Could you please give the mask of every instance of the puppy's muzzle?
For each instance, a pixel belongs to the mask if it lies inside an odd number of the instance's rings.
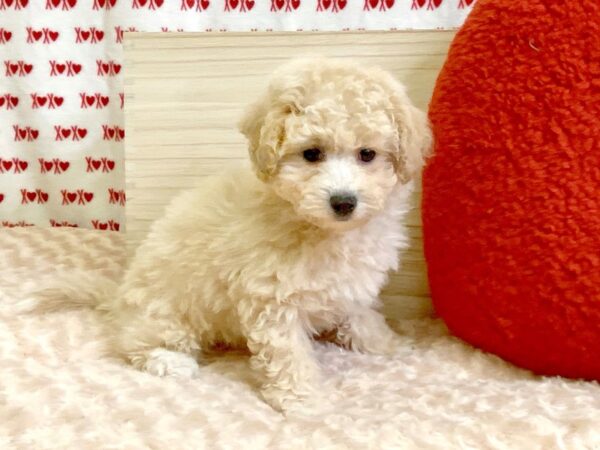
[[[355,208],[357,204],[357,200],[356,196],[349,194],[338,194],[330,196],[330,204],[337,217],[346,218],[351,215]]]

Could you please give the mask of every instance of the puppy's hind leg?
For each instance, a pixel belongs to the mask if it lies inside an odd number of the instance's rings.
[[[129,356],[134,366],[141,365],[142,370],[157,376],[171,376],[189,379],[198,377],[200,370],[197,360],[189,354],[170,350],[158,347],[143,353]],[[140,362],[136,358],[141,358]]]
[[[198,376],[200,371],[198,361],[201,355],[201,350],[195,335],[190,327],[173,318],[137,317],[130,317],[128,323],[118,325],[118,333],[113,339],[117,352],[137,369],[159,376],[174,376],[182,378],[194,378]]]

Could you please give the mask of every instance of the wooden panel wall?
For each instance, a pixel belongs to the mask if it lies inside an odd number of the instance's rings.
[[[417,106],[426,109],[436,78],[455,32],[430,32],[265,33],[127,33],[125,39],[125,94],[127,205],[127,227],[129,247],[133,248],[144,235],[150,223],[160,215],[165,205],[176,192],[190,186],[200,177],[217,172],[235,160],[246,159],[245,141],[235,127],[244,106],[253,100],[266,85],[266,77],[273,69],[292,57],[316,54],[341,58],[354,58],[366,64],[375,64],[390,70],[406,85],[410,96]],[[383,295],[388,314],[407,316],[425,314],[430,311],[418,206],[420,202],[420,187],[415,196],[415,208],[410,215],[411,248],[405,256],[402,270],[393,276]]]

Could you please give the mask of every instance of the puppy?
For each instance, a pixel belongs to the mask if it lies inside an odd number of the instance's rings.
[[[319,368],[312,349],[311,337],[329,330],[340,345],[363,353],[386,354],[393,352],[399,340],[377,310],[379,293],[390,270],[397,270],[399,251],[407,247],[408,238],[402,223],[409,208],[412,179],[421,167],[431,140],[426,116],[411,104],[402,85],[382,69],[329,59],[305,59],[289,62],[274,73],[267,90],[245,113],[239,126],[249,143],[251,168],[237,168],[203,181],[198,187],[177,197],[154,225],[133,258],[117,293],[104,299],[98,308],[105,311],[117,351],[136,368],[161,376],[168,375],[196,377],[203,350],[217,343],[250,349],[251,367],[263,377],[262,396],[272,407],[283,411],[296,401],[310,395],[318,386]]]

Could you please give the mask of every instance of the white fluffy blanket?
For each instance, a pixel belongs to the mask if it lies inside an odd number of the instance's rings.
[[[449,336],[441,321],[430,318],[397,321],[394,326],[404,337],[404,345],[393,358],[356,354],[325,344],[315,344],[318,357],[335,393],[325,405],[284,417],[260,401],[244,355],[216,355],[198,380],[188,381],[157,377],[138,372],[105,354],[103,334],[94,311],[66,311],[42,315],[20,312],[16,302],[22,284],[38,282],[60,265],[88,270],[98,270],[115,277],[122,268],[122,236],[113,233],[68,229],[0,229],[0,449],[263,449],[493,449],[600,449],[600,386],[596,383],[536,377],[472,348]]]

